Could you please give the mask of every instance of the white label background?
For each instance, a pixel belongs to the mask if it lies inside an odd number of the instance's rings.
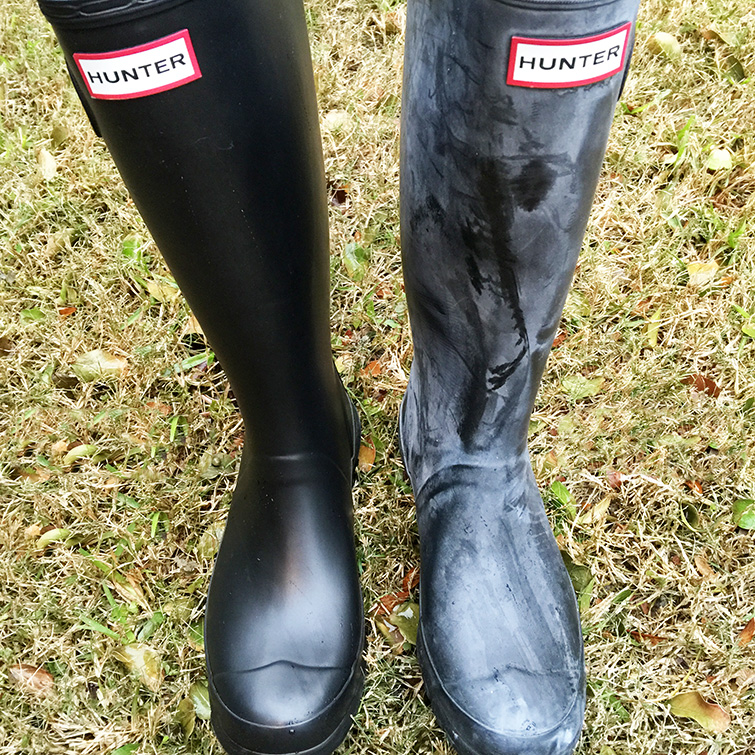
[[[188,32],[184,30],[161,40],[137,47],[110,53],[96,54],[76,53],[74,57],[92,97],[104,99],[124,99],[149,95],[170,89],[201,77]],[[128,72],[127,76],[122,75],[124,70]]]
[[[512,41],[512,58],[508,79],[509,84],[524,86],[555,87],[577,86],[601,80],[614,74],[623,68],[630,27],[628,24],[612,32],[598,37],[572,41],[564,40],[542,40],[514,37]],[[574,69],[567,66],[560,67],[560,61],[565,58],[570,61],[575,58]],[[618,46],[620,48],[617,56],[607,57],[609,50]],[[595,55],[604,52],[604,59],[596,64]],[[523,66],[522,61],[534,60],[534,67],[527,61]],[[587,55],[585,61],[579,59]]]

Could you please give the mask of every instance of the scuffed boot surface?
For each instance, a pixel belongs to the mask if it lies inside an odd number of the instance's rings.
[[[421,548],[419,657],[434,712],[461,755],[569,755],[579,737],[585,705],[585,676],[580,622],[575,597],[538,493],[526,450],[529,417],[575,266],[631,44],[636,2],[489,2],[485,0],[410,0],[402,116],[402,247],[407,298],[415,348],[412,370],[401,416],[402,449],[416,499]],[[572,55],[573,48],[536,40],[564,40],[594,46]],[[582,84],[568,87],[571,64]],[[542,87],[540,80],[549,77],[559,88]]]
[[[420,657],[427,688],[437,716],[459,752],[492,754],[567,753],[575,744],[581,728],[584,702],[584,680],[581,638],[572,590],[525,458],[518,464],[500,468],[449,467],[431,478],[417,495],[422,546]]]

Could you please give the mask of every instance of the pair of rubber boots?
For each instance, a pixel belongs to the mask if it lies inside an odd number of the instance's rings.
[[[583,650],[576,602],[537,489],[525,446],[529,416],[576,263],[612,119],[631,51],[637,0],[409,0],[402,121],[402,241],[406,292],[414,341],[414,360],[401,414],[402,452],[415,494],[421,543],[419,659],[436,717],[461,755],[563,755],[572,751],[581,730],[585,699]],[[360,703],[364,625],[353,538],[351,491],[360,422],[333,368],[329,328],[329,254],[322,157],[306,25],[299,0],[39,0],[62,45],[72,80],[96,130],[103,136],[136,203],[229,378],[248,431],[241,468],[208,598],[205,635],[213,726],[229,754],[331,753],[342,740]]]

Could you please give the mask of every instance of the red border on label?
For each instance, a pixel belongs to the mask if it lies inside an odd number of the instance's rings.
[[[98,99],[116,100],[137,98],[163,92],[183,85],[202,77],[188,29],[184,29],[175,33],[151,42],[132,47],[104,53],[74,53],[73,57],[91,97]],[[182,38],[185,41],[190,60],[194,70],[192,74],[183,79],[151,89],[131,93],[106,95],[94,93],[86,76],[79,62],[81,60],[99,60],[116,58],[131,54],[147,51]]]
[[[575,39],[544,39],[513,36],[511,40],[511,47],[507,78],[507,84],[527,88],[545,88],[549,89],[562,88],[570,88],[598,82],[614,75],[624,68],[627,52],[632,22],[628,22],[607,32],[597,35]],[[535,44],[545,46],[568,46],[598,41],[615,35],[626,30],[627,32],[620,62],[616,68],[598,76],[587,79],[582,79],[565,82],[525,82],[514,79],[515,66],[517,58],[518,46],[522,43]]]

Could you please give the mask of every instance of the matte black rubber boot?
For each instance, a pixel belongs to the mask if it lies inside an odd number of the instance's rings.
[[[415,493],[421,549],[419,658],[433,710],[461,755],[563,755],[572,752],[581,731],[585,701],[585,675],[580,622],[574,594],[538,493],[526,446],[529,417],[575,267],[615,107],[631,52],[637,0],[409,0],[402,116],[402,243],[405,283],[414,342],[414,361],[401,415],[402,451]]]
[[[229,754],[330,753],[346,735],[362,691],[363,618],[352,530],[351,486],[360,425],[334,369],[330,347],[328,236],[324,177],[312,69],[301,0],[40,0],[60,40],[74,83],[96,128],[104,138],[139,209],[226,372],[245,421],[246,438],[241,469],[207,602],[205,640],[214,730]]]

